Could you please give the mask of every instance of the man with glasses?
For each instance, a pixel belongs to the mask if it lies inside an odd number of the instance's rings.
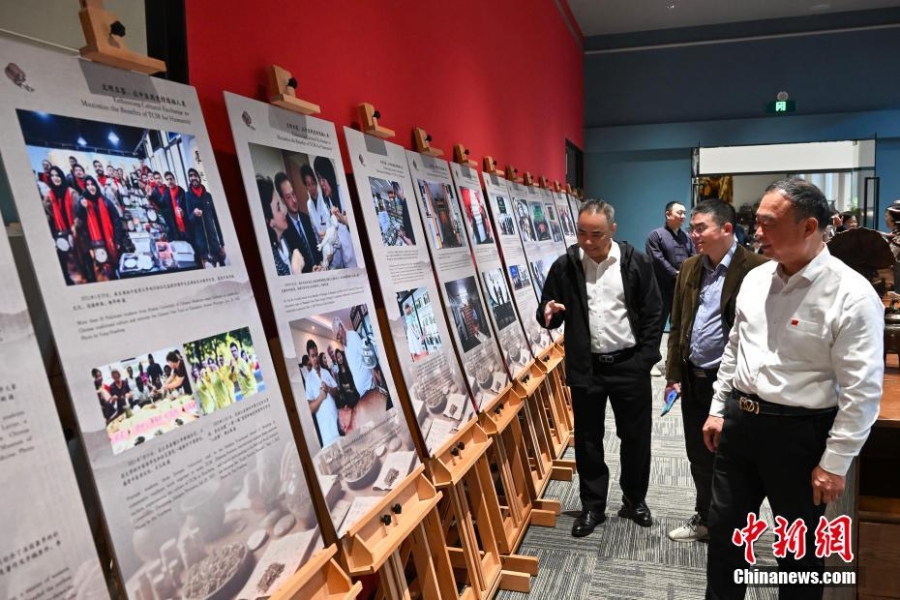
[[[702,202],[693,208],[689,230],[692,241],[699,254],[684,261],[676,280],[666,365],[667,384],[664,395],[674,390],[682,395],[681,408],[686,450],[696,491],[695,514],[683,525],[667,533],[670,539],[677,542],[707,541],[714,455],[704,444],[702,428],[708,416],[719,365],[728,335],[734,320],[735,301],[745,274],[767,260],[762,256],[748,251],[736,242],[734,231],[736,219],[734,208],[722,200],[715,199]]]
[[[831,254],[821,237],[830,218],[826,196],[815,186],[797,177],[774,182],[766,190],[757,211],[756,232],[764,255],[771,260],[748,273],[736,300],[734,323],[723,354],[711,407],[703,431],[706,448],[716,452],[709,519],[709,545],[707,569],[707,598],[744,598],[746,585],[734,583],[735,570],[750,568],[744,557],[745,546],[733,543],[734,530],[748,530],[752,514],[758,515],[763,498],[768,498],[772,513],[804,539],[806,554],[788,552],[778,560],[780,571],[824,572],[824,559],[816,549],[826,504],[842,496],[846,475],[878,416],[884,373],[883,355],[884,307],[870,282]],[[780,598],[822,598],[822,585],[780,588]]]
[[[613,206],[601,200],[586,200],[580,208],[576,230],[578,242],[554,262],[546,279],[536,317],[541,326],[550,329],[566,324],[565,348],[567,381],[572,393],[574,416],[576,465],[579,476],[582,513],[574,522],[571,534],[576,537],[588,536],[604,520],[609,486],[609,471],[604,458],[604,423],[607,398],[615,412],[616,432],[621,441],[620,485],[623,492],[622,507],[618,515],[650,528],[652,517],[645,500],[649,484],[651,455],[652,391],[650,369],[659,359],[661,302],[650,259],[625,242],[614,242],[616,227]]]

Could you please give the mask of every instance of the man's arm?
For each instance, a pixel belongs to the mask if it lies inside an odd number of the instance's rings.
[[[545,312],[548,302],[553,301],[559,303],[564,299],[562,294],[564,261],[557,260],[552,266],[544,284],[541,295],[541,299],[535,314],[535,317],[540,326],[547,329],[554,329],[559,327],[565,320],[565,311],[555,312],[552,316],[549,325],[546,321]]]
[[[668,382],[681,384],[682,378],[681,370],[683,359],[681,343],[683,336],[680,330],[682,325],[681,320],[685,291],[683,276],[680,272],[676,279],[673,305],[670,317],[670,328],[667,345],[666,378]]]
[[[633,259],[637,263],[639,279],[639,296],[632,301],[637,302],[638,312],[638,319],[634,325],[637,345],[641,350],[647,370],[661,358],[659,350],[661,338],[661,332],[659,324],[662,314],[662,301],[658,286],[650,259],[635,251]]]
[[[677,277],[678,271],[671,264],[665,256],[663,252],[664,243],[661,235],[654,231],[648,235],[646,246],[646,254],[653,260],[654,270],[660,270],[667,275],[673,280]]]

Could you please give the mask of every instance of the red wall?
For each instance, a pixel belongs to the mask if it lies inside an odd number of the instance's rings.
[[[268,66],[275,63],[292,72],[299,83],[298,97],[320,104],[323,118],[335,122],[339,129],[356,121],[356,105],[368,101],[382,112],[382,124],[397,131],[396,142],[408,148],[412,146],[412,127],[424,127],[433,137],[432,145],[442,149],[450,159],[453,144],[463,142],[478,162],[487,153],[504,166],[511,163],[520,170],[562,181],[565,176],[565,139],[583,147],[583,53],[554,0],[318,0],[190,0],[186,3],[190,81],[198,90],[214,148],[220,156],[235,153],[221,92],[225,90],[263,100]]]

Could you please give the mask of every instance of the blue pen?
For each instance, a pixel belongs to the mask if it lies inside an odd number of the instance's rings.
[[[665,399],[665,403],[660,415],[661,417],[666,415],[670,411],[674,404],[676,400],[680,397],[680,393],[673,389],[668,392]]]

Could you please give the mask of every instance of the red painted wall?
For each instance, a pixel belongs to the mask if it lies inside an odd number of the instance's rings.
[[[339,129],[357,120],[356,105],[368,101],[382,112],[382,124],[398,132],[394,141],[411,148],[413,127],[424,127],[449,159],[454,143],[463,142],[478,162],[486,154],[494,156],[501,166],[512,164],[522,171],[564,181],[566,138],[583,147],[583,53],[555,0],[318,0],[190,0],[186,3],[190,81],[198,90],[214,148],[219,155],[234,155],[222,90],[263,99],[268,65],[275,63],[292,72],[299,83],[298,96],[322,105],[322,118],[335,122]]]

